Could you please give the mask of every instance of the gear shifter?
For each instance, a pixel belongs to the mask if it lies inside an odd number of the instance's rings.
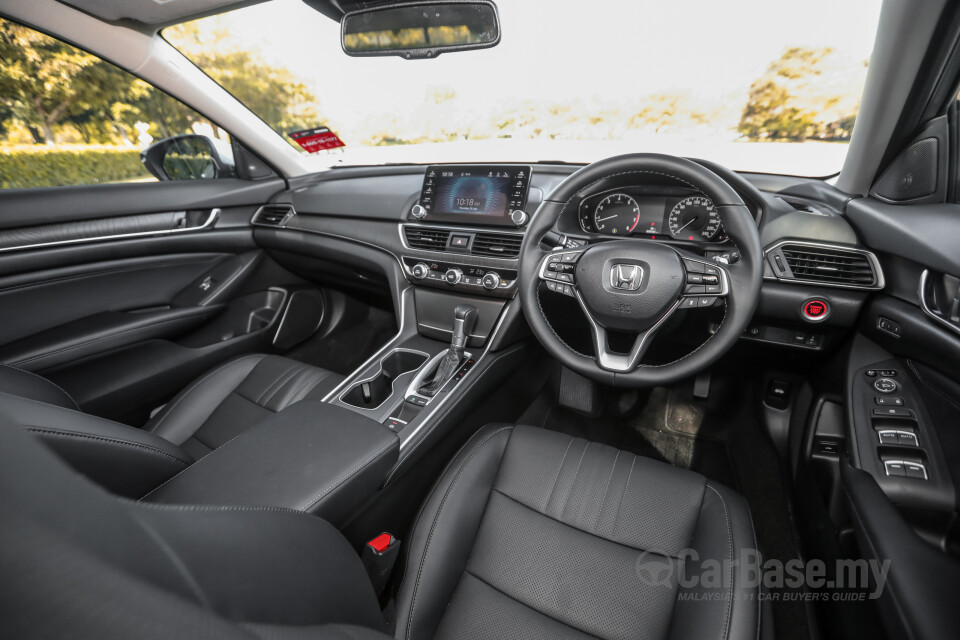
[[[464,304],[457,306],[454,310],[453,332],[450,346],[447,351],[431,381],[420,387],[417,392],[422,395],[429,397],[435,396],[442,386],[456,374],[464,358],[464,348],[477,320],[477,308],[471,305]]]

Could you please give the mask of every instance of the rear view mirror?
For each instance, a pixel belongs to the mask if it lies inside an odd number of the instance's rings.
[[[500,28],[497,6],[490,0],[428,0],[417,2],[402,2],[372,7],[346,13],[341,20],[341,38],[344,52],[352,56],[399,56],[409,59],[434,57],[445,52],[477,49],[495,46],[500,41]]]
[[[229,145],[205,136],[192,134],[170,137],[159,141],[141,152],[141,160],[150,173],[160,180],[187,180],[235,177],[236,173],[233,155]]]

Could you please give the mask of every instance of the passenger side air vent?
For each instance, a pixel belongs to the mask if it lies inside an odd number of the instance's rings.
[[[865,251],[812,243],[784,243],[766,252],[771,267],[779,279],[822,285],[870,289],[883,288],[883,279],[876,258],[870,253]]]
[[[251,224],[262,226],[281,227],[296,213],[293,206],[288,204],[278,204],[274,205],[264,205],[255,213]]]
[[[477,233],[473,241],[471,253],[475,255],[506,258],[518,257],[523,238],[518,235],[499,234],[489,233]]]
[[[450,232],[449,230],[405,226],[403,230],[408,246],[413,249],[437,251],[443,251],[446,247]]]

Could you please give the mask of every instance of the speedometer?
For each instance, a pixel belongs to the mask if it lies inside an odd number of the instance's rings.
[[[597,230],[604,233],[617,235],[622,234],[628,234],[634,230],[639,222],[640,212],[638,204],[634,198],[622,193],[615,193],[604,198],[597,206],[594,213],[594,225]]]
[[[691,240],[710,240],[717,234],[721,225],[719,214],[712,200],[703,196],[691,196],[680,201],[674,206],[669,215],[668,220],[669,232],[674,239]]]

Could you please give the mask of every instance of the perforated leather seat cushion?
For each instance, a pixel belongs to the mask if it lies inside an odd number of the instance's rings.
[[[535,428],[502,426],[483,430],[464,448],[442,477],[420,515],[411,540],[409,558],[399,599],[398,638],[485,638],[701,638],[756,637],[760,604],[756,593],[741,586],[738,576],[706,600],[679,595],[692,590],[678,585],[678,571],[667,571],[665,580],[651,580],[643,562],[651,559],[663,566],[676,566],[684,549],[696,549],[701,559],[732,560],[741,548],[756,547],[747,506],[741,497],[695,473],[594,443]]]
[[[265,417],[301,400],[308,399],[321,399],[344,378],[329,371],[277,356],[258,354],[237,358],[203,375],[170,401],[145,427],[149,431],[179,446],[197,460],[245,431]]]

